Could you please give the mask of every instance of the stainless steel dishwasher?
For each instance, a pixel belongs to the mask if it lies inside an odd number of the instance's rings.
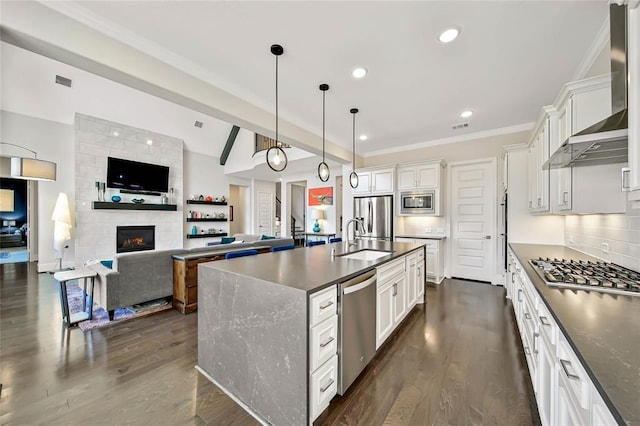
[[[372,270],[340,284],[339,301],[339,343],[338,347],[339,361],[339,369],[338,394],[343,395],[374,356],[376,352],[376,271]]]

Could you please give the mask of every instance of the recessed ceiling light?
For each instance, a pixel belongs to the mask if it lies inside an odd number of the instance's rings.
[[[473,111],[469,110],[466,110],[461,113],[460,112],[460,117],[464,118],[468,118],[472,116],[473,115]]]
[[[456,27],[449,27],[442,31],[440,35],[439,36],[439,40],[443,43],[447,43],[451,42],[457,38],[459,36],[460,32],[460,28]]]
[[[359,68],[355,68],[352,72],[352,76],[359,79],[365,77],[365,76],[367,73],[367,69],[366,69],[363,67],[357,67]]]
[[[146,145],[152,145],[153,143],[152,139],[147,139],[146,143],[148,144]]]
[[[113,136],[117,137],[119,136],[119,132],[117,131],[113,131],[112,134]]]
[[[368,139],[368,136],[365,134],[363,134],[359,136],[359,139],[362,141],[364,141]]]

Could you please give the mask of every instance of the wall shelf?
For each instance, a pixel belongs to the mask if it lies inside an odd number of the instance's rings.
[[[120,203],[110,202],[106,202],[92,201],[92,209],[97,210],[146,210],[169,211],[177,211],[177,205],[167,204],[158,204],[144,203],[140,204],[119,202]]]
[[[211,205],[218,205],[225,206],[229,204],[225,201],[226,202],[216,201],[208,201],[190,200],[186,200],[187,205],[188,204],[192,204]]]
[[[227,220],[226,216],[225,218],[187,218],[186,221],[189,222],[226,222]]]
[[[187,239],[200,238],[201,238],[224,237],[228,235],[227,233],[202,233],[198,234],[188,234],[186,235]]]

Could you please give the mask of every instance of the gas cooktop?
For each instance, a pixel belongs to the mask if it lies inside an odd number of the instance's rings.
[[[602,292],[634,296],[640,296],[640,273],[634,271],[612,263],[584,261],[561,259],[539,258],[528,260],[541,278],[550,286]]]

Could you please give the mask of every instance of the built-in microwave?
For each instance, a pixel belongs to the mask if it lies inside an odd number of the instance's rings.
[[[400,192],[400,214],[407,215],[416,215],[420,214],[429,215],[434,215],[436,212],[436,190],[423,190],[419,191]]]

